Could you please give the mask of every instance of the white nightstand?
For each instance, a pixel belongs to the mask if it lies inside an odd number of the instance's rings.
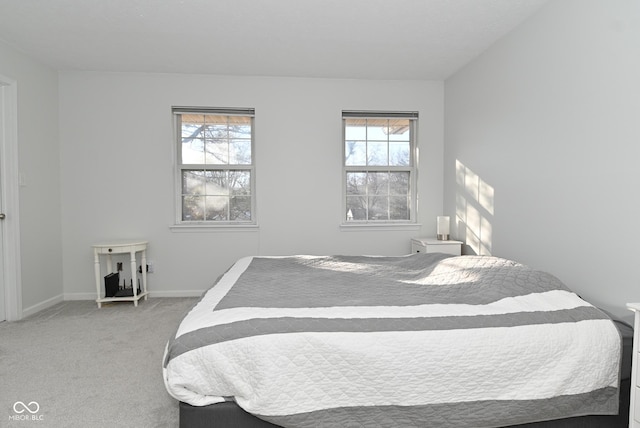
[[[146,301],[148,296],[147,285],[146,258],[147,241],[117,241],[119,242],[103,243],[93,245],[94,255],[94,264],[95,278],[97,297],[96,302],[99,309],[105,302],[128,301],[133,302],[134,306],[138,306],[138,301],[143,297]],[[132,295],[127,297],[107,297],[101,298],[101,277],[100,256],[106,256],[108,274],[114,271],[111,256],[115,254],[130,254],[130,260],[132,280]],[[133,279],[136,274],[136,253],[141,252],[141,266],[146,268],[141,268],[142,284],[142,288],[139,293]]]
[[[638,364],[640,364],[639,358],[640,346],[639,340],[640,330],[640,303],[628,303],[626,307],[635,312],[633,350],[631,380],[631,386],[629,416],[629,428],[640,428],[640,380],[638,377]]]
[[[464,242],[452,240],[438,240],[435,238],[411,238],[411,253],[445,253],[460,256],[461,254],[461,247]]]

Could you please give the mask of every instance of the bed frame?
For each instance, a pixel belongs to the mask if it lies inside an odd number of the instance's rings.
[[[633,334],[632,327],[621,321],[615,321],[617,327],[621,334],[623,342],[621,376],[619,413],[611,416],[595,415],[577,417],[512,426],[508,428],[628,428],[629,411],[631,366]],[[227,402],[200,407],[192,406],[181,401],[179,405],[180,413],[180,428],[277,428],[277,426],[253,416],[242,409],[234,402]]]

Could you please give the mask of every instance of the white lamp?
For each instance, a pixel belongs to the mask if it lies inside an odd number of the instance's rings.
[[[449,240],[450,228],[450,216],[437,216],[437,240]]]

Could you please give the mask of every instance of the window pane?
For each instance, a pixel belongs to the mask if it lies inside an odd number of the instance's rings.
[[[251,171],[225,170],[209,170],[205,171],[195,170],[185,170],[182,175],[182,188],[183,193],[182,202],[182,220],[189,221],[251,221]]]
[[[389,144],[389,165],[394,166],[410,166],[410,142],[393,142]]]
[[[390,173],[389,182],[389,193],[392,195],[400,195],[405,196],[410,194],[410,188],[409,184],[410,176],[409,172],[396,172]]]
[[[367,182],[368,186],[367,192],[369,196],[382,195],[388,195],[389,191],[388,189],[389,177],[389,173],[384,172],[382,173],[372,173],[368,173],[368,178]]]
[[[199,171],[188,170],[183,172],[182,177],[182,193],[185,195],[193,195],[204,194],[205,181],[204,180],[204,171]]]
[[[231,195],[240,196],[246,196],[251,195],[251,173],[248,171],[229,171],[229,189]]]
[[[230,207],[229,220],[236,221],[251,221],[251,198],[248,196],[237,196],[230,199]]]
[[[229,138],[238,138],[251,139],[251,118],[242,116],[229,116]]]
[[[229,163],[239,165],[251,165],[251,140],[243,139],[234,139],[230,141],[229,148]]]
[[[367,146],[368,152],[367,165],[382,166],[388,166],[388,151],[387,153],[388,144],[385,142],[375,142],[369,141]]]
[[[390,216],[390,220],[407,220],[410,218],[409,213],[409,196],[402,197],[398,196],[392,196],[389,198]]]
[[[346,173],[346,189],[347,195],[365,195],[366,193],[367,174],[358,172],[354,173]]]
[[[385,196],[380,197],[378,196],[371,197],[370,195],[368,202],[368,220],[389,220],[388,211],[388,198]]]
[[[204,164],[204,140],[200,138],[183,138],[182,141],[181,159],[183,164]]]
[[[227,171],[205,171],[206,187],[206,195],[223,195],[227,196],[229,193],[227,175]]]
[[[182,197],[182,220],[189,221],[200,221],[204,220],[204,197],[200,196],[187,195]]]
[[[192,114],[194,115],[181,115],[181,124],[182,146],[181,153],[182,163],[201,164],[204,162],[204,115]]]
[[[390,120],[389,127],[389,132],[388,136],[390,141],[401,141],[410,142],[410,119],[396,119],[394,120]]]
[[[367,141],[375,140],[388,141],[388,131],[389,133],[388,122],[390,122],[386,119],[367,119]]]
[[[206,141],[205,149],[205,164],[228,164],[229,162],[228,156],[229,146],[227,140],[221,140],[210,140]]]
[[[354,166],[366,166],[366,153],[367,147],[365,141],[345,141],[345,165]]]
[[[347,196],[347,209],[346,218],[348,221],[353,220],[367,220],[367,208],[366,197],[362,196]]]
[[[206,220],[217,221],[226,221],[228,218],[228,208],[229,198],[225,196],[207,196],[205,200],[206,214]]]
[[[252,137],[252,117],[236,116],[200,115],[182,114],[182,139],[181,158],[182,164],[195,164],[226,165],[231,164],[252,165],[251,145]]]
[[[228,128],[226,124],[213,124],[209,123],[205,125],[205,130],[204,134],[205,138],[212,139],[228,139]]]
[[[345,119],[345,140],[366,140],[366,119]]]
[[[188,138],[193,138],[197,137],[202,138],[204,137],[203,131],[204,121],[204,115],[190,114],[182,114],[181,117],[181,134],[183,139]]]

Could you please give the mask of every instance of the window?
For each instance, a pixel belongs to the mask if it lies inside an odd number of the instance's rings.
[[[177,158],[178,208],[177,219],[178,224],[235,225],[248,224],[255,224],[255,167],[253,159],[254,109],[230,109],[188,108],[174,107],[173,112],[176,120],[177,140]]]
[[[344,222],[356,222],[373,224],[384,223],[415,223],[416,199],[415,138],[418,113],[362,112],[343,112],[344,170]]]

